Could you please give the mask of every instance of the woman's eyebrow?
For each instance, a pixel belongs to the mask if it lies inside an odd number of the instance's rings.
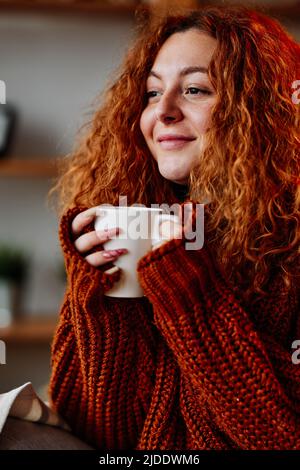
[[[205,74],[209,73],[208,72],[208,69],[204,67],[200,66],[190,66],[182,68],[179,74],[180,76],[184,76],[190,74],[198,72]],[[153,70],[152,69],[149,73],[149,77],[152,76],[157,77],[155,78],[161,79],[161,77],[158,73]]]

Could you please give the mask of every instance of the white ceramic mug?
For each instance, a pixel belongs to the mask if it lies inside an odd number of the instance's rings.
[[[167,219],[179,223],[179,217],[175,215],[163,213],[162,209],[136,206],[108,206],[103,205],[99,206],[94,226],[96,231],[118,227],[120,228],[120,233],[103,244],[104,250],[112,250],[120,248],[126,248],[129,252],[122,255],[113,263],[123,271],[120,279],[105,295],[113,297],[124,297],[128,298],[143,297],[144,293],[142,288],[139,283],[137,273],[137,266],[138,262],[146,253],[150,251],[154,245],[164,240],[164,237],[160,235],[160,224]]]

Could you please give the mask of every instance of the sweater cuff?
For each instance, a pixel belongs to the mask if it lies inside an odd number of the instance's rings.
[[[89,264],[83,256],[79,253],[75,247],[71,226],[74,218],[81,212],[87,209],[86,207],[77,206],[70,209],[62,216],[59,228],[59,237],[65,261],[65,265],[67,276],[69,281],[72,282],[73,276],[83,275],[88,275],[94,278],[98,278],[97,283],[102,286],[103,292],[109,291],[120,278],[121,273],[119,269],[113,269],[109,270],[108,265],[101,267],[95,267]],[[93,221],[86,229],[86,231],[93,230]]]
[[[152,253],[145,256],[140,262],[137,269],[140,282],[146,295],[151,303],[162,305],[166,301],[172,303],[178,303],[186,308],[192,308],[194,302],[198,299],[201,279],[201,284],[205,279],[204,272],[206,269],[202,264],[201,259],[198,252],[191,257],[182,244],[176,240],[172,240]]]
[[[200,290],[205,298],[213,291],[223,296],[225,291],[230,298],[233,294],[232,288],[226,280],[223,272],[220,267],[216,262],[208,244],[202,248],[197,250],[186,250],[184,239],[173,239],[149,253],[140,260],[137,267],[138,274],[140,282],[145,292],[145,295],[154,300],[158,292],[165,297],[174,296],[181,299],[184,304],[189,304],[194,301],[197,302]]]

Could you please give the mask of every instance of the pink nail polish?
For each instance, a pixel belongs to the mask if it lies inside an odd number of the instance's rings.
[[[114,235],[119,233],[119,228],[113,228],[105,230],[107,235]]]
[[[109,259],[114,258],[119,255],[117,253],[113,254],[115,253],[108,251],[106,253],[105,251],[102,255],[103,257]]]

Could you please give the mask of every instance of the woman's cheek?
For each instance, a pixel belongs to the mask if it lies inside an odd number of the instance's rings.
[[[148,106],[143,112],[140,119],[140,127],[145,139],[148,140],[148,144],[149,146],[150,141],[153,137],[153,133],[155,124],[157,121],[154,108],[149,108]]]
[[[211,124],[212,111],[213,107],[213,103],[208,103],[210,104],[205,105],[202,111],[201,118],[198,117],[198,128],[200,131],[200,133],[205,133],[210,128]]]
[[[140,127],[141,131],[144,136],[145,140],[147,138],[149,125],[149,119],[147,109],[146,111],[145,109],[141,115],[140,122]]]

